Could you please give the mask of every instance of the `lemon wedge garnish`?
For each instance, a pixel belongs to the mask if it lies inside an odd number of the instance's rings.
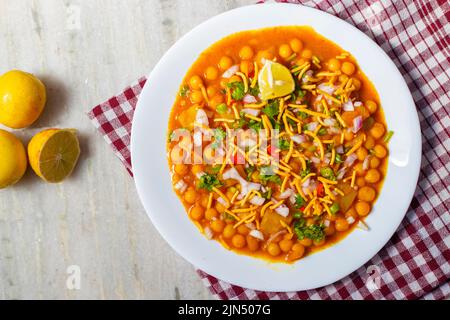
[[[281,64],[272,61],[266,60],[264,65],[259,74],[258,81],[259,86],[262,100],[267,100],[285,96],[291,94],[295,89],[295,83],[290,70]]]

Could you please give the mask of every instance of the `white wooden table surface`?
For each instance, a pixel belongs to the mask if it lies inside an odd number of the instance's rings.
[[[201,282],[193,267],[176,254],[159,235],[147,217],[139,200],[132,180],[120,162],[90,123],[85,114],[93,106],[103,101],[152,69],[164,52],[181,36],[201,22],[221,12],[246,4],[252,4],[254,0],[45,0],[0,0],[0,74],[15,68],[31,72],[42,78],[48,88],[49,101],[43,116],[29,129],[15,132],[26,143],[40,129],[50,127],[72,127],[79,130],[82,148],[82,157],[72,177],[61,185],[51,185],[41,182],[29,169],[21,182],[12,188],[0,191],[0,299],[172,299],[176,298],[211,299],[210,295]]]

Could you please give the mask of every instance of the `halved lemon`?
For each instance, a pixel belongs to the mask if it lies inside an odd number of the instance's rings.
[[[33,137],[28,146],[28,152],[30,164],[35,173],[45,181],[51,183],[57,183],[61,182],[71,174],[78,160],[80,153],[80,148],[78,139],[76,135],[76,130],[70,129],[49,129],[41,132]]]
[[[264,65],[259,74],[258,81],[262,100],[267,100],[285,96],[291,94],[295,89],[295,83],[290,70],[281,64],[268,60],[267,59]]]

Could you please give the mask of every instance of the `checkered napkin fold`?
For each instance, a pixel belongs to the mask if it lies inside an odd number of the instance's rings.
[[[199,275],[215,297],[221,299],[442,299],[450,297],[450,252],[449,247],[450,197],[449,193],[450,179],[449,95],[450,89],[450,48],[449,30],[450,4],[446,0],[434,1],[363,1],[316,0],[312,1],[289,1],[313,7],[335,15],[356,26],[377,42],[388,54],[402,73],[412,93],[419,114],[423,145],[422,165],[417,189],[404,221],[385,247],[364,266],[338,282],[318,289],[298,292],[283,293],[254,291],[229,284],[198,270]],[[131,174],[130,136],[134,110],[146,79],[142,78],[118,95],[92,109],[88,114],[93,123]],[[381,279],[375,287],[369,280],[377,270]]]

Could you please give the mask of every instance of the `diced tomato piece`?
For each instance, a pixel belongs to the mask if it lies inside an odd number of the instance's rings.
[[[325,196],[325,191],[324,187],[322,183],[320,183],[317,187],[317,194],[320,198],[321,197]]]

